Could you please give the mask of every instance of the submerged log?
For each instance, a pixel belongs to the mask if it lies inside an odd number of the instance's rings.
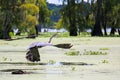
[[[16,70],[11,72],[13,73],[11,74],[25,74],[25,72],[21,70]]]

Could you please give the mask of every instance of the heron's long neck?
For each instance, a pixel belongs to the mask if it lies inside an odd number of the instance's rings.
[[[52,35],[49,40],[48,43],[51,43],[52,38],[56,36],[58,34],[56,33]]]

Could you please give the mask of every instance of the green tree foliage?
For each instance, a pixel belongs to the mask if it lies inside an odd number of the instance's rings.
[[[113,14],[115,24],[114,25],[119,28],[120,28],[120,4],[117,4],[117,5],[113,7],[113,13],[112,16]]]
[[[104,31],[104,35],[107,35],[106,27],[111,27],[111,31],[110,35],[114,35],[117,27],[118,27],[119,23],[119,18],[118,20],[119,16],[117,13],[119,11],[119,7],[118,6],[120,3],[120,1],[116,0],[105,0],[103,1],[102,2],[102,14],[101,18],[102,16],[101,21]],[[117,24],[116,22],[117,20]]]
[[[25,14],[37,15],[39,11],[39,9],[35,4],[29,3],[25,3],[27,4],[22,4],[20,8],[24,11],[25,11]]]
[[[90,4],[90,3],[85,2],[82,0],[83,1],[79,0],[63,0],[64,7],[62,8],[60,14],[61,12],[62,17],[60,17],[64,19],[62,19],[63,23],[65,23],[68,25],[64,25],[68,30],[70,32],[70,36],[77,36],[77,32],[79,32],[79,33],[83,31],[87,28],[89,28],[86,26],[90,26],[92,25],[88,23],[89,20],[89,23],[91,19],[89,19],[89,15],[92,14],[92,9],[91,11],[92,8]]]
[[[22,4],[20,7],[23,12],[24,16],[23,15],[24,19],[23,17],[22,27],[26,26],[25,27],[29,30],[27,30],[28,32],[28,36],[31,35],[36,34],[35,24],[36,26],[37,24],[37,14],[39,13],[39,9],[35,4],[31,3],[24,3],[26,4]]]
[[[76,5],[75,0],[63,0],[63,4],[64,4],[66,5],[62,8],[61,12],[62,16],[64,19],[63,18],[64,22],[68,22],[69,23],[68,28],[69,26],[68,30],[69,28],[68,32],[69,30],[69,35],[72,36],[77,36],[77,32],[76,19],[75,20],[76,16],[75,9],[75,3]]]
[[[13,25],[17,25],[19,23],[20,19],[20,15],[19,12],[20,14],[19,10],[20,12],[19,7],[21,3],[20,0],[0,0],[0,13],[1,17],[0,24],[1,22],[0,27],[1,32],[0,30],[1,33],[0,34],[0,38],[6,39],[10,39],[12,37],[9,36],[9,32],[10,32]],[[19,14],[19,18],[18,16]]]
[[[58,22],[59,26],[62,20],[63,22],[61,23],[65,23],[68,25],[64,27],[67,27],[70,33],[70,36],[74,32],[76,33],[78,30],[79,32],[83,31],[88,28],[92,28],[92,32],[91,35],[94,36],[103,36],[102,28],[103,30],[104,28],[104,35],[107,35],[107,27],[111,27],[112,29],[111,28],[111,33],[114,34],[116,29],[114,29],[119,27],[119,7],[120,1],[118,0],[86,0],[89,2],[84,2],[84,0],[62,0],[63,2],[64,7],[61,10],[61,14],[63,19],[59,20],[59,24]],[[73,30],[75,31],[72,31]]]
[[[68,25],[69,25],[66,21],[66,24],[63,19],[65,19],[61,17],[58,22],[57,22],[55,27],[56,29],[65,28],[67,30],[69,30]]]
[[[92,14],[91,8],[92,10],[92,8],[89,3],[84,2],[82,1],[83,2],[78,2],[76,5],[76,13],[77,11],[76,16],[77,25],[79,33],[82,32],[86,31],[84,30],[90,28],[91,24],[89,23],[90,22],[88,21],[92,19],[88,17]],[[91,22],[92,22],[92,21],[91,20]]]
[[[47,26],[48,23],[49,25],[50,21],[50,17],[52,13],[47,7],[47,5],[46,0],[37,0],[36,3],[36,4],[40,10],[39,13],[39,18],[38,19],[39,23],[45,27]]]
[[[22,29],[30,31],[29,34],[31,34],[35,33],[35,29],[34,28],[36,27],[34,27],[38,22],[38,15],[39,17],[39,22],[44,22],[42,21],[43,19],[45,23],[46,22],[48,22],[49,18],[48,19],[48,15],[50,15],[50,14],[46,5],[46,0],[0,0],[0,18],[1,16],[0,21],[0,38],[5,39],[9,39],[11,38],[9,34],[12,30],[12,27],[15,26],[16,26]],[[42,4],[44,6],[46,7],[42,7],[42,9],[40,8]],[[22,27],[19,27],[20,26]],[[32,30],[29,30],[30,29]],[[32,31],[34,32],[31,32]]]

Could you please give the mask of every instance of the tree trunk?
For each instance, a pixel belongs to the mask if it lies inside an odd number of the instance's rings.
[[[116,29],[113,27],[112,26],[110,34],[111,36],[115,35]]]
[[[35,24],[36,36],[38,36],[38,26],[36,25]]]
[[[76,25],[76,21],[75,17],[76,19],[75,10],[75,0],[68,0],[68,4],[69,8],[72,8],[67,11],[69,11],[69,15],[68,16],[70,25],[69,28],[70,33],[68,34],[71,36],[77,36],[77,29]]]
[[[75,24],[73,23],[71,23],[70,26],[70,34],[68,35],[73,36],[77,36],[77,28]]]
[[[107,23],[105,19],[102,21],[102,25],[104,30],[104,35],[107,36],[106,24]],[[103,17],[105,17],[104,15]]]
[[[70,26],[69,27],[70,31],[69,35],[72,36],[77,36],[77,29],[76,24],[75,17],[76,16],[72,17],[72,14],[74,15],[76,15],[72,13],[71,16],[69,18]]]
[[[8,13],[6,13],[5,19],[3,25],[3,39],[11,39],[10,35],[9,34],[9,33],[11,29],[11,20],[12,22],[11,18],[12,18],[10,14]]]
[[[102,8],[102,19],[101,20],[104,32],[104,35],[107,36],[107,32],[106,28],[107,22],[107,12],[106,8],[104,8],[106,9]]]
[[[118,33],[120,36],[120,29],[118,29]]]
[[[103,26],[104,31],[104,35],[107,36],[107,33],[106,26]]]
[[[97,0],[97,12],[95,24],[93,30],[91,34],[93,36],[102,36],[103,35],[102,32],[100,22],[101,24],[101,18],[100,20],[101,14],[101,10],[102,4],[102,0]]]
[[[3,27],[5,27],[5,30],[3,32],[3,39],[11,39],[11,36],[9,35],[10,29],[11,27],[8,25]]]

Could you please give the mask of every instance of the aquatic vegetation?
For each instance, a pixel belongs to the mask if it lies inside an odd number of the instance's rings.
[[[71,67],[72,71],[75,71],[77,69],[75,67]]]
[[[108,53],[107,52],[95,51],[89,50],[88,52],[85,48],[83,55],[107,55]]]
[[[70,50],[75,50],[75,48],[70,48]]]
[[[53,60],[49,60],[48,63],[49,64],[53,64],[57,62]]]
[[[2,57],[2,61],[7,61],[7,58],[6,57]]]
[[[78,51],[72,50],[70,51],[65,53],[66,55],[71,56],[75,56],[80,54],[80,52]]]
[[[109,61],[107,60],[102,60],[102,63],[109,63]]]
[[[3,56],[1,61],[12,61],[12,59],[10,58],[4,57]]]
[[[108,48],[101,48],[98,50],[111,50]]]

